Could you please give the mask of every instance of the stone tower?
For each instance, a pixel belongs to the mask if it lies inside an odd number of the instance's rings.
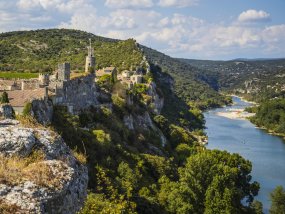
[[[49,85],[49,74],[39,74],[39,78],[38,78],[40,85]]]
[[[66,63],[60,64],[59,63],[58,68],[57,79],[61,81],[69,81],[70,79],[70,63],[64,62]]]
[[[92,48],[91,43],[91,39],[89,39],[90,45],[89,43],[88,52],[88,56],[86,56],[85,72],[89,72],[91,68],[92,69],[94,70],[90,72],[95,72],[95,61],[94,50]]]

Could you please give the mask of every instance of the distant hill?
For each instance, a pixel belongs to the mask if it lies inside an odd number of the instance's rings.
[[[228,61],[195,60],[189,59],[179,59],[179,61],[186,63],[199,69],[203,70],[208,77],[212,77],[212,79],[218,87],[219,90],[226,91],[230,93],[234,93],[242,95],[248,98],[256,101],[260,101],[269,99],[277,97],[281,97],[281,98],[285,96],[285,59],[264,59],[249,60],[239,59]]]
[[[46,72],[52,72],[59,62],[70,61],[73,70],[83,71],[85,62],[85,57],[87,53],[87,47],[90,39],[92,39],[92,44],[94,48],[97,61],[97,68],[100,68],[108,66],[115,66],[120,70],[128,69],[133,66],[140,66],[142,59],[142,54],[136,49],[134,40],[130,40],[122,41],[96,36],[90,33],[76,30],[56,29],[49,30],[21,31],[0,34],[0,71]]]

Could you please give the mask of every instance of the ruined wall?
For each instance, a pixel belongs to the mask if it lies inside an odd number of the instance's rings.
[[[86,76],[78,78],[73,79],[62,83],[62,88],[57,88],[56,92],[57,94],[53,100],[54,100],[54,104],[59,105],[64,105],[68,107],[70,111],[78,112],[82,109],[89,107],[89,106],[98,104],[97,97],[95,82],[95,76],[91,74]]]

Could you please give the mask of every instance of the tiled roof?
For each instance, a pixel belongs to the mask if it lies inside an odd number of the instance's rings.
[[[23,107],[25,104],[26,103],[34,99],[43,99],[45,96],[45,88],[38,88],[40,89],[30,90],[21,90],[7,91],[10,104],[14,107]]]

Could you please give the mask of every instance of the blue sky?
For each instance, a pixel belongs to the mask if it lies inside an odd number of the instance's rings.
[[[83,30],[102,36],[121,39],[134,38],[140,43],[156,49],[174,57],[205,59],[261,58],[268,58],[285,57],[285,0],[279,0],[164,0],[0,0],[0,31],[5,32],[9,31],[50,28],[67,28]]]

